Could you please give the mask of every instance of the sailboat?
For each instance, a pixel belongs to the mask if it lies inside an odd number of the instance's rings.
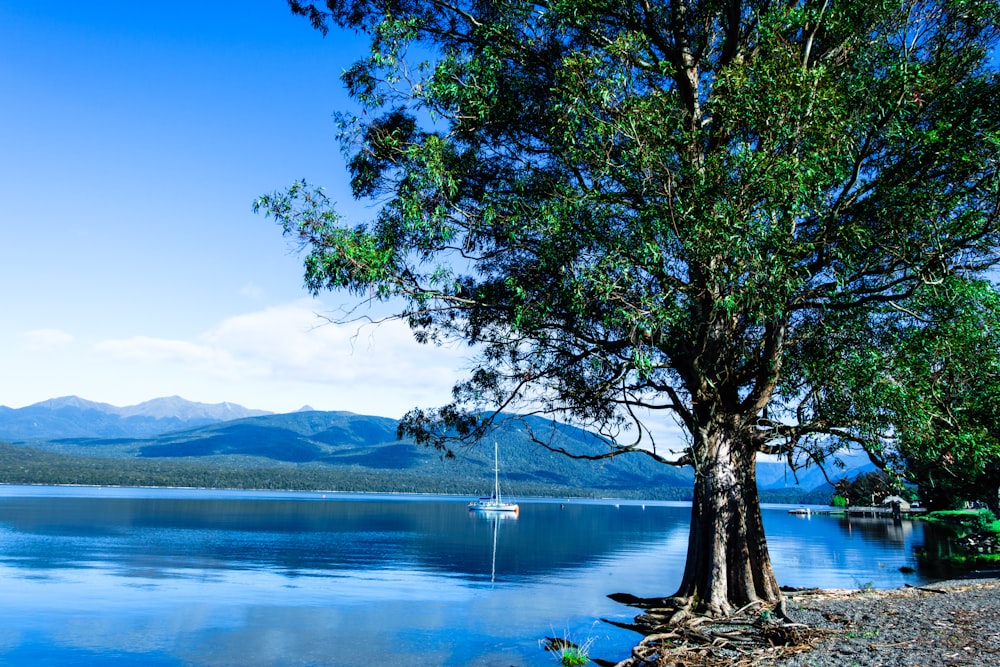
[[[488,497],[484,497],[469,503],[468,507],[470,511],[493,512],[510,512],[519,513],[519,508],[518,504],[504,501],[501,496],[499,484],[498,449],[497,443],[494,442],[495,465],[494,467],[495,477],[493,494]]]

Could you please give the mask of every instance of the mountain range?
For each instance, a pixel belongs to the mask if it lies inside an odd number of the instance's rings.
[[[227,403],[208,405],[170,396],[123,408],[66,396],[18,409],[0,407],[0,441],[19,445],[0,456],[16,471],[20,454],[44,451],[32,460],[36,467],[62,470],[59,483],[89,483],[68,471],[93,466],[97,458],[129,480],[162,479],[149,471],[182,463],[224,470],[227,481],[240,471],[243,477],[289,479],[281,484],[294,486],[296,472],[311,480],[329,472],[336,484],[357,487],[343,490],[422,490],[428,492],[476,493],[489,487],[493,468],[492,447],[468,446],[457,449],[453,458],[396,437],[397,420],[342,412],[322,412],[305,408],[295,413],[275,414]],[[535,417],[511,417],[493,434],[501,450],[501,466],[508,483],[521,495],[594,495],[656,499],[684,499],[690,497],[693,478],[692,469],[667,466],[639,453],[595,462],[568,458],[532,443],[526,428],[550,441],[550,445],[585,454],[598,454],[608,446],[597,436],[584,430]],[[805,493],[818,490],[819,497],[828,496],[830,488],[817,467],[800,472],[797,480],[782,463],[758,463],[759,486],[795,503]],[[194,472],[189,468],[172,468],[169,478],[184,486]],[[30,481],[8,472],[0,464],[0,481]],[[850,467],[837,478],[857,474]],[[305,484],[333,484],[328,481],[301,481]],[[252,484],[246,481],[225,484]]]
[[[56,438],[91,437],[147,437],[182,429],[248,417],[272,414],[266,411],[249,409],[232,403],[207,404],[188,401],[177,396],[158,398],[127,407],[117,407],[109,404],[90,401],[74,396],[46,400],[18,409],[0,406],[0,440],[50,440]]]

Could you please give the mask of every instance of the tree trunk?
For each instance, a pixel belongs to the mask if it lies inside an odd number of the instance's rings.
[[[688,551],[683,579],[677,595],[692,600],[698,610],[717,615],[725,615],[755,601],[780,605],[781,595],[771,564],[765,538],[756,483],[755,465],[756,449],[750,442],[743,442],[723,431],[703,436],[701,446],[696,442],[695,453],[701,452],[696,470]]]

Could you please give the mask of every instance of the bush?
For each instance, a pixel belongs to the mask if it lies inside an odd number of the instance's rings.
[[[972,533],[997,532],[995,524],[999,524],[988,509],[980,510],[947,510],[932,512],[926,516],[928,521],[951,528],[961,535]]]

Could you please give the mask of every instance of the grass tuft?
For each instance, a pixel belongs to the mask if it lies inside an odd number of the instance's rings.
[[[577,644],[570,640],[564,632],[563,638],[546,637],[544,648],[548,651],[554,652],[558,663],[564,667],[582,667],[591,661],[589,652],[595,640],[593,636],[589,637],[581,644]]]

